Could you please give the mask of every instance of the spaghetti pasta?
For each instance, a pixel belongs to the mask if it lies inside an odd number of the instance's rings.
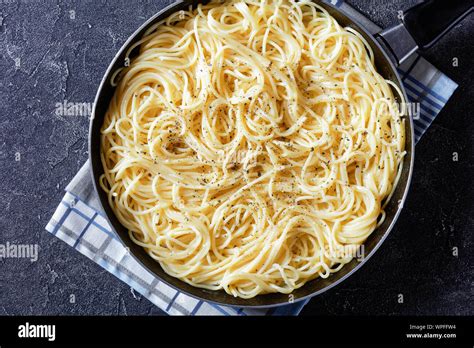
[[[223,291],[245,299],[271,292],[290,293],[316,277],[328,277],[353,259],[357,249],[384,219],[383,207],[395,186],[404,154],[404,111],[395,103],[394,90],[404,99],[396,85],[386,80],[376,71],[371,48],[356,30],[341,27],[323,8],[308,0],[236,0],[222,3],[216,1],[174,14],[150,28],[130,50],[139,49],[139,54],[113,78],[117,86],[102,127],[101,158],[104,169],[100,182],[119,221],[129,230],[130,238],[158,262],[167,273],[197,287]]]

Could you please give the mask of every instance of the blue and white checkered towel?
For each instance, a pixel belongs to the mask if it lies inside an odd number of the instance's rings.
[[[115,235],[104,217],[94,191],[89,171],[89,163],[87,162],[66,188],[66,193],[46,228],[47,231],[64,241],[126,283],[168,314],[177,315],[297,315],[308,301],[304,301],[270,309],[246,309],[221,306],[201,301],[179,292],[160,281],[140,265],[128,252]],[[420,114],[415,118],[415,141],[418,141],[457,88],[457,84],[444,75],[419,55],[415,55],[400,67],[399,71],[411,102],[418,102],[420,106]],[[334,0],[331,2],[347,13],[374,34],[381,29],[341,0]]]

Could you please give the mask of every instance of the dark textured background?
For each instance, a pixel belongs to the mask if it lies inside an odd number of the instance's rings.
[[[0,243],[40,244],[39,261],[11,259],[0,260],[0,314],[163,314],[160,310],[145,299],[135,295],[128,286],[45,231],[44,228],[64,193],[63,189],[87,158],[88,117],[55,116],[55,104],[66,100],[74,102],[92,102],[101,78],[113,56],[131,33],[143,22],[170,1],[58,0],[0,0],[0,213]],[[416,147],[414,178],[408,200],[396,226],[378,252],[363,268],[337,287],[310,301],[302,314],[474,314],[473,297],[473,145],[474,123],[472,110],[474,96],[472,67],[474,19],[472,15],[442,40],[436,47],[425,54],[426,58],[460,85],[455,94]],[[388,0],[378,1],[350,0],[352,4],[381,26],[386,27],[397,22],[397,11],[405,9],[417,1]],[[75,294],[76,304],[69,303],[70,294]],[[398,303],[398,294],[404,294],[404,304]],[[452,161],[454,151],[459,154],[459,162]],[[460,65],[453,68],[452,61],[456,56]],[[453,247],[459,248],[459,256],[453,256]],[[21,161],[15,161],[16,152],[21,153]],[[71,11],[75,11],[75,19],[71,19]]]

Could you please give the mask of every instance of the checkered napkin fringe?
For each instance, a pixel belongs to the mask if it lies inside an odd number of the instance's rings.
[[[222,306],[195,299],[172,288],[159,280],[140,265],[128,252],[108,225],[94,191],[89,171],[89,162],[86,163],[66,188],[66,194],[45,229],[95,262],[130,286],[168,314],[173,315],[298,315],[307,302],[303,301],[269,309],[246,309]],[[410,101],[420,103],[420,115],[414,120],[415,128],[415,142],[418,141],[447,102],[458,85],[444,75],[419,55],[414,55],[398,69]],[[341,0],[334,0],[331,2],[363,25],[373,34],[381,29]]]

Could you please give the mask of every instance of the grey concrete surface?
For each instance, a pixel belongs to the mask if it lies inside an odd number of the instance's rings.
[[[0,0],[0,243],[39,244],[39,258],[36,263],[25,259],[0,259],[0,315],[54,314],[71,315],[159,315],[164,313],[147,300],[133,293],[128,286],[45,231],[45,226],[63,195],[63,189],[87,158],[88,117],[69,117],[55,114],[56,102],[92,102],[102,76],[117,50],[140,24],[171,1],[119,0]],[[395,228],[376,255],[358,272],[339,286],[311,300],[302,313],[306,315],[399,314],[474,315],[473,300],[473,141],[474,128],[473,109],[473,51],[474,18],[472,14],[424,56],[461,86],[417,146],[414,177],[408,200]],[[416,2],[408,0],[349,0],[353,5],[383,27],[397,22],[397,12]],[[453,57],[458,59],[458,67],[452,65]],[[453,153],[458,153],[459,161],[453,161]],[[75,303],[70,303],[71,294],[75,296]],[[453,248],[457,248],[458,256],[453,255]],[[399,304],[400,293],[405,300]]]

